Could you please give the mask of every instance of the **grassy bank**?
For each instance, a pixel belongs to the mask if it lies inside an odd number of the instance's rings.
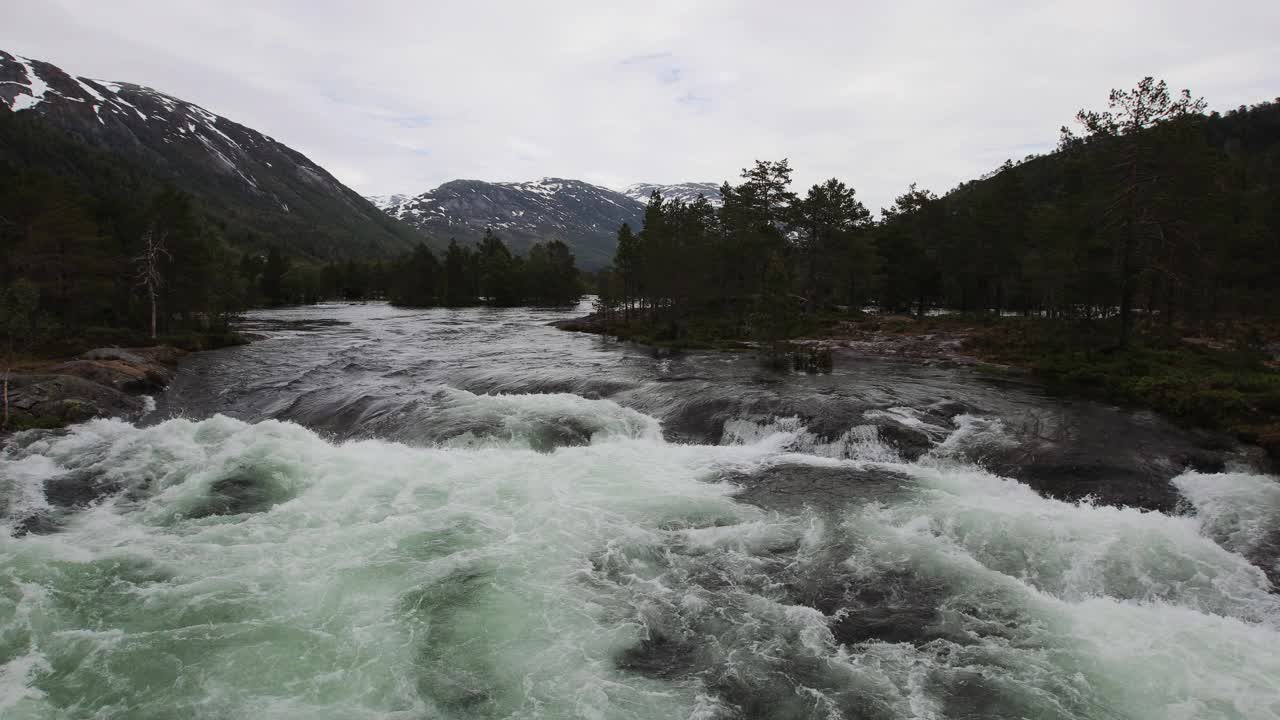
[[[1154,410],[1183,424],[1227,432],[1266,448],[1273,457],[1280,459],[1280,370],[1258,340],[1263,335],[1248,329],[1234,340],[1198,337],[1161,329],[1142,334],[1124,349],[1111,344],[1109,329],[1033,320],[1018,320],[977,328],[965,347],[981,358],[1028,369],[1058,391]]]

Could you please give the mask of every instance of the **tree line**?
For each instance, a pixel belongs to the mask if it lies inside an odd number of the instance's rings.
[[[387,298],[394,304],[409,306],[444,306],[455,307],[481,304],[512,306],[529,304],[560,305],[576,303],[582,295],[582,285],[574,256],[565,243],[559,240],[534,244],[525,257],[513,255],[505,244],[491,229],[487,229],[479,245],[473,248],[451,241],[443,257],[439,258],[424,244],[420,244],[410,255],[395,264],[388,275]]]
[[[331,300],[389,299],[406,305],[557,304],[576,302],[582,293],[574,258],[562,241],[535,245],[526,257],[515,257],[492,231],[476,249],[452,244],[439,260],[425,244],[400,258],[318,260],[289,253],[287,241],[260,234],[234,218],[216,214],[198,198],[177,189],[122,158],[85,145],[27,113],[0,113],[0,248],[0,326],[7,366],[19,355],[67,352],[98,344],[140,344],[157,339],[195,348],[236,341],[229,323],[246,308]]]
[[[557,240],[533,245],[525,257],[515,256],[492,230],[487,230],[480,244],[474,248],[451,241],[441,259],[423,242],[411,252],[391,260],[343,260],[323,264],[287,258],[275,247],[266,254],[247,252],[241,258],[239,272],[253,294],[253,305],[264,306],[314,303],[327,300],[387,300],[397,305],[422,307],[439,306],[459,307],[485,304],[498,306],[574,304],[582,297],[582,284],[573,254],[564,242]]]
[[[715,332],[731,336],[774,336],[808,316],[856,311],[865,307],[921,315],[938,308],[998,316],[1011,313],[1106,324],[1118,345],[1129,343],[1137,320],[1144,325],[1186,323],[1210,333],[1232,318],[1280,315],[1280,109],[1280,103],[1265,103],[1228,112],[1205,114],[1203,101],[1146,77],[1133,90],[1112,91],[1106,110],[1078,113],[1078,133],[1066,127],[1054,153],[1005,164],[989,176],[966,183],[941,196],[912,184],[876,217],[858,199],[854,189],[836,178],[813,186],[802,196],[792,191],[788,161],[760,161],[743,172],[739,184],[722,186],[723,206],[716,208],[703,198],[688,204],[653,195],[646,207],[643,230],[620,227],[614,264],[599,276],[599,309],[604,320],[619,326],[638,324],[666,340],[705,331],[712,318]]]

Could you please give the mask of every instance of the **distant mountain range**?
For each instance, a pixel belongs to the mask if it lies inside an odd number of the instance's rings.
[[[437,238],[453,238],[461,242],[476,242],[490,227],[517,253],[522,254],[534,243],[558,238],[570,246],[582,267],[596,270],[612,262],[618,228],[625,222],[638,230],[642,227],[644,205],[654,190],[660,190],[665,197],[692,202],[701,193],[714,204],[720,204],[719,187],[712,183],[687,183],[672,185],[636,184],[621,192],[577,180],[544,177],[538,181],[497,183],[474,180],[454,180],[414,197],[403,195],[373,196],[368,199],[391,216]]]
[[[120,156],[160,180],[167,181],[193,194],[212,212],[234,226],[272,238],[291,252],[320,259],[401,254],[422,240],[420,233],[382,212],[302,154],[265,135],[178,98],[140,85],[75,77],[53,65],[0,51],[0,113],[32,113],[86,146]],[[28,165],[41,165],[27,147],[22,161]],[[51,157],[45,169],[57,173],[64,169]]]
[[[659,191],[663,197],[669,200],[677,200],[688,203],[696,201],[699,196],[704,196],[714,207],[719,207],[724,203],[720,191],[720,184],[708,182],[688,182],[690,183],[668,184],[636,183],[623,190],[623,194],[642,203],[647,204],[654,191]]]
[[[477,241],[490,226],[520,255],[534,243],[559,239],[569,244],[582,268],[596,269],[612,262],[618,228],[625,222],[640,230],[644,205],[656,189],[667,198],[691,202],[702,194],[717,206],[721,200],[717,183],[634,184],[621,192],[579,180],[550,178],[529,182],[499,183],[456,179],[419,195],[361,197],[308,158],[272,138],[184,100],[144,86],[73,76],[51,64],[0,51],[0,113],[30,114],[78,144],[120,159],[144,174],[189,192],[230,230],[233,241],[259,236],[291,253],[320,260],[398,255],[424,240],[439,251],[452,237],[464,243]],[[0,162],[62,174],[76,172],[50,150],[44,158],[40,148],[23,147],[21,137],[0,137]]]

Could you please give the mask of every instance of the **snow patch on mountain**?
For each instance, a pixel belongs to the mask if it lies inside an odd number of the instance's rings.
[[[489,229],[495,230],[517,253],[524,253],[532,244],[558,239],[569,245],[584,268],[595,269],[611,262],[618,228],[625,222],[637,228],[642,218],[643,206],[615,190],[572,179],[546,177],[538,180],[519,182],[489,182],[473,180],[454,180],[412,198],[401,195],[377,196],[367,198],[386,213],[436,237],[457,239],[461,242],[475,242]]]
[[[15,112],[32,109],[41,103],[49,90],[49,86],[38,74],[30,60],[19,56],[12,56],[25,72],[26,82],[12,81],[6,81],[6,84],[13,84],[25,87],[27,93],[14,95],[8,105],[11,110]]]
[[[626,196],[643,204],[647,204],[653,192],[658,191],[666,200],[677,200],[687,203],[695,202],[699,196],[705,197],[712,206],[719,207],[723,205],[719,184],[711,182],[689,182],[671,184],[637,183],[629,186],[621,192]]]

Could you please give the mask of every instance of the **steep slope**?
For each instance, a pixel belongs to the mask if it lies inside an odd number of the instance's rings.
[[[560,239],[570,246],[580,266],[586,269],[596,269],[612,262],[617,230],[624,222],[638,228],[643,216],[643,206],[621,193],[581,181],[556,178],[545,178],[539,181],[516,183],[496,183],[472,180],[454,180],[415,197],[396,201],[392,195],[386,201],[387,213],[436,238],[455,238],[461,242],[475,242],[489,226],[504,239],[515,253],[523,254],[532,243]]]
[[[212,212],[233,227],[264,235],[294,253],[319,258],[383,256],[404,252],[422,239],[417,232],[388,216],[298,152],[261,133],[214,114],[193,104],[143,86],[75,77],[50,64],[0,51],[0,113],[32,113],[80,142],[127,159],[153,175],[195,195]]]
[[[630,186],[623,190],[623,194],[643,204],[647,204],[651,195],[655,191],[659,191],[664,198],[690,203],[695,201],[700,195],[705,197],[713,206],[718,207],[723,204],[719,184],[710,182],[687,182],[689,183],[667,184],[639,183]]]

